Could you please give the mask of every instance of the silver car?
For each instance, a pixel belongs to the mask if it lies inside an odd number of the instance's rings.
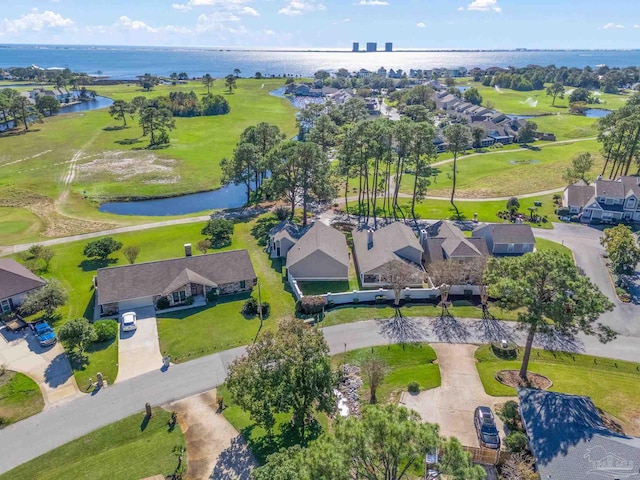
[[[132,331],[136,330],[137,326],[136,322],[137,322],[136,312],[127,312],[122,314],[121,319],[121,325],[122,331]]]

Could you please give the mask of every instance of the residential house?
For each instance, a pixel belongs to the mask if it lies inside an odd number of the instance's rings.
[[[14,260],[6,258],[0,258],[0,313],[5,313],[14,310],[22,304],[28,294],[47,284],[46,281],[36,275],[25,267]]]
[[[449,110],[453,108],[455,104],[460,103],[460,99],[454,95],[448,94],[436,100],[436,104],[440,109],[445,110]]]
[[[638,470],[640,463],[640,438],[628,436],[610,429],[610,422],[603,421],[600,412],[589,397],[573,395],[535,389],[519,388],[518,393],[520,414],[540,479],[567,480],[631,479],[639,477]]]
[[[400,79],[403,77],[404,73],[402,69],[399,69],[395,71],[392,68],[389,72],[388,77],[394,79]]]
[[[422,287],[424,278],[423,259],[423,251],[418,239],[409,226],[399,222],[395,222],[376,230],[371,229],[359,230],[354,230],[352,234],[353,238],[354,259],[362,288],[387,287],[383,277],[385,269],[389,263],[399,261],[406,262],[414,268],[414,275],[409,287]]]
[[[462,113],[466,110],[473,107],[473,104],[472,104],[468,102],[463,102],[458,105],[457,105],[455,109],[458,113]]]
[[[442,136],[436,136],[433,141],[433,143],[435,146],[438,153],[442,153],[446,151],[448,147],[448,144]]]
[[[269,237],[267,249],[270,255],[270,258],[286,258],[289,251],[305,233],[308,228],[304,228],[299,225],[294,224],[286,219],[271,229],[268,234]]]
[[[466,237],[462,231],[450,221],[439,221],[422,230],[420,241],[425,254],[425,261],[429,263],[441,260],[448,260],[463,263],[470,262],[490,255],[487,246],[486,239],[479,237]]]
[[[582,180],[578,180],[577,182],[566,187],[563,193],[563,207],[569,210],[569,214],[578,215],[582,213],[584,208],[589,204],[595,201],[595,185],[590,185]]]
[[[360,78],[370,78],[373,74],[373,72],[371,72],[363,68],[357,72],[357,77]]]
[[[187,303],[189,297],[205,296],[211,289],[222,295],[251,291],[258,281],[248,253],[245,249],[194,256],[191,256],[191,245],[185,245],[186,257],[114,267],[98,269],[95,282],[97,294],[96,301],[102,315],[110,315],[132,309],[155,306],[161,297],[167,298],[171,306]]]
[[[386,78],[387,76],[387,71],[384,67],[380,67],[377,72],[377,75]]]
[[[298,281],[346,281],[349,277],[350,255],[345,236],[337,230],[320,222],[316,222],[307,230],[289,250],[287,254],[286,265],[288,273]]]
[[[599,222],[640,222],[640,177],[624,176],[614,180],[597,179],[594,183],[591,190],[583,186],[571,186],[566,189],[563,201],[566,207],[578,212],[582,222],[588,223]],[[593,194],[586,202],[585,200],[590,190]]]
[[[374,116],[378,116],[381,114],[379,101],[375,98],[371,98],[366,101],[365,106],[369,115]]]
[[[486,239],[488,251],[493,255],[499,256],[510,255],[520,255],[534,251],[535,243],[535,238],[532,230],[530,226],[526,224],[514,224],[507,223],[503,224],[487,224],[474,229],[471,236]]]
[[[340,105],[346,103],[349,99],[353,98],[353,94],[347,90],[341,89],[342,90],[337,90],[336,92],[329,95],[328,96],[333,102]]]

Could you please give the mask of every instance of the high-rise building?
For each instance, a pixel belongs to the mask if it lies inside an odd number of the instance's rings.
[[[376,52],[377,50],[377,43],[375,42],[367,42],[366,47],[367,52]]]
[[[392,52],[393,50],[393,43],[389,42],[388,42],[386,43],[385,44],[385,52]]]
[[[352,51],[354,52],[358,52],[359,50],[359,42],[353,42],[353,44]]]

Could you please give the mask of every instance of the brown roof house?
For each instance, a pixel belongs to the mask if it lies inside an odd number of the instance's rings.
[[[421,231],[421,243],[425,253],[426,261],[430,263],[442,260],[448,260],[465,263],[486,257],[490,255],[485,238],[476,237],[467,238],[459,228],[449,221],[439,221],[429,226],[427,229]]]
[[[2,258],[0,261],[0,313],[10,312],[22,304],[27,294],[45,285],[46,281],[32,273],[32,272],[17,262],[11,259]]]
[[[350,255],[345,236],[339,231],[320,222],[315,222],[287,253],[286,267],[289,274],[298,281],[348,281],[349,275]]]
[[[161,297],[167,297],[170,306],[184,305],[189,297],[205,296],[209,291],[214,290],[220,295],[250,291],[258,281],[247,250],[239,250],[195,256],[190,256],[190,245],[186,257],[108,268],[98,269],[96,278],[97,300],[101,314],[108,315],[131,309],[155,306]]]
[[[362,288],[383,287],[387,285],[383,278],[383,274],[387,264],[396,261],[403,261],[415,267],[415,275],[409,287],[422,287],[424,278],[423,259],[423,251],[419,241],[411,228],[400,222],[394,222],[375,231],[371,229],[367,230],[353,230],[354,258]]]
[[[486,240],[488,250],[492,255],[499,256],[515,256],[534,251],[535,243],[535,238],[532,230],[530,226],[525,224],[487,224],[473,230],[472,237],[480,237]]]

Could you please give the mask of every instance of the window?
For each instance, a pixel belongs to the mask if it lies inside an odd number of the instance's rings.
[[[363,283],[378,283],[378,276],[376,275],[368,274],[363,276]]]
[[[11,310],[11,306],[9,300],[2,300],[0,307],[1,307],[0,310],[2,313],[8,312]]]
[[[509,243],[507,248],[507,252],[509,253],[513,253],[515,248],[515,245],[513,243]]]
[[[608,205],[612,205],[613,203],[613,199],[611,198],[605,198],[605,204]]]
[[[240,283],[240,287],[241,289],[245,289],[246,287],[246,281],[244,280],[243,279]]]
[[[178,292],[173,292],[172,296],[173,298],[174,303],[180,302],[179,301],[179,296]]]
[[[182,289],[179,293],[180,301],[183,302],[186,300],[186,292],[183,290]]]

